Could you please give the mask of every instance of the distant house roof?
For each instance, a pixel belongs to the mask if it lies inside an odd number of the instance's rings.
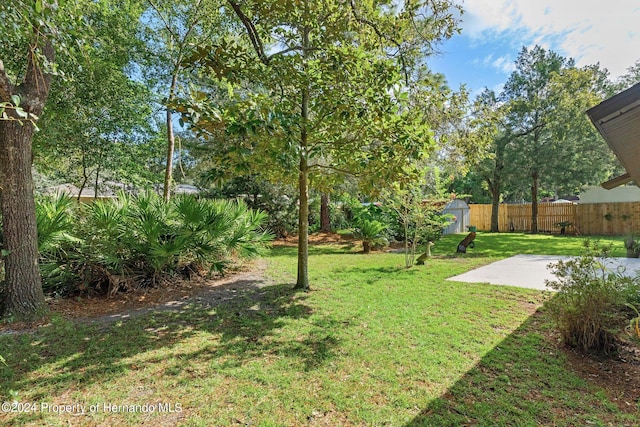
[[[608,99],[588,110],[587,114],[625,169],[627,173],[602,184],[603,187],[609,189],[633,181],[640,184],[640,83]]]
[[[46,194],[53,194],[64,193],[72,197],[77,197],[80,193],[80,188],[74,185],[69,183],[65,183],[47,188],[44,192]],[[111,188],[107,186],[102,186],[98,192],[97,197],[100,198],[108,198],[115,197],[115,194]],[[81,197],[92,198],[96,197],[96,190],[92,187],[84,187],[81,194],[83,196]]]
[[[200,190],[196,186],[185,184],[180,184],[176,186],[175,193],[178,194],[199,194]]]
[[[610,189],[603,189],[605,188],[595,186],[584,189],[580,194],[580,203],[588,204],[603,203],[637,202],[640,201],[640,188],[637,186],[633,186],[625,185]]]

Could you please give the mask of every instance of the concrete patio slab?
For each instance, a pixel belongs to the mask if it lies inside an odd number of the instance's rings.
[[[551,263],[555,263],[559,260],[566,260],[572,258],[566,256],[544,255],[516,255],[447,279],[453,281],[472,283],[488,283],[498,285],[505,285],[542,290],[552,290],[545,285],[545,280],[554,280],[555,277],[548,267]],[[618,270],[629,276],[634,276],[640,273],[640,259],[620,258],[611,258],[607,268],[613,271]]]

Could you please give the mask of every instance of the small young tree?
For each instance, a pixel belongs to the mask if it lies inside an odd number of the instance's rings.
[[[194,48],[203,43],[212,41],[228,31],[229,22],[220,14],[222,0],[144,0],[148,8],[144,14],[142,36],[148,50],[142,71],[148,83],[156,92],[163,94],[163,101],[155,101],[170,103],[181,94],[182,88],[197,81],[196,75],[188,70],[188,59],[193,53]],[[166,145],[166,160],[163,195],[166,202],[170,199],[173,182],[174,156],[176,141],[173,112],[172,108],[167,108],[165,113]]]
[[[405,268],[414,266],[417,249],[421,242],[435,240],[449,221],[448,217],[440,215],[441,207],[445,205],[443,200],[426,200],[423,196],[422,189],[417,185],[403,187],[395,184],[392,189],[385,191],[383,199],[385,207],[395,214],[401,223],[404,233],[405,257]]]
[[[426,212],[423,208],[422,203],[423,198],[419,187],[407,188],[402,189],[397,184],[393,190],[385,192],[383,199],[384,201],[384,206],[392,210],[397,216],[402,225],[404,232],[405,262],[405,267],[409,268],[413,266],[415,258],[416,250],[419,240],[419,232],[426,220],[427,216]]]

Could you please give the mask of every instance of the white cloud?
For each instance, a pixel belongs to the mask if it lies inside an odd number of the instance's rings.
[[[613,77],[623,74],[640,56],[640,2],[634,0],[464,0],[463,7],[466,11],[463,17],[463,33],[475,39],[477,43],[488,42],[508,36],[512,43],[527,46],[538,44],[551,49],[565,56],[574,58],[579,65],[599,63],[610,70]]]
[[[503,55],[497,58],[494,58],[494,54],[489,54],[481,60],[477,59],[477,58],[472,61],[472,65],[479,66],[490,67],[495,69],[504,74],[509,74],[516,69],[515,68],[514,59],[509,55]]]
[[[515,70],[514,59],[508,55],[504,55],[491,62],[491,66],[492,66],[505,74],[509,74]]]

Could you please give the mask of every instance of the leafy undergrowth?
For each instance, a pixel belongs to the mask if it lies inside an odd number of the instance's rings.
[[[83,324],[54,317],[52,324],[29,333],[0,337],[0,350],[9,365],[0,367],[1,399],[34,405],[35,412],[0,412],[2,425],[279,425],[420,425],[433,426],[484,425],[635,425],[638,414],[638,365],[581,358],[564,348],[552,329],[549,316],[542,306],[545,295],[531,290],[451,282],[444,279],[488,262],[482,256],[436,257],[420,267],[404,270],[402,253],[359,254],[352,244],[314,246],[311,251],[311,293],[295,293],[291,289],[296,267],[295,248],[280,245],[272,250],[265,275],[273,284],[262,288],[252,281],[234,290],[234,298],[217,303],[213,299],[197,300],[175,312],[159,311],[112,323]],[[626,382],[604,381],[604,376],[619,376],[625,372],[632,374]],[[85,414],[58,413],[63,405],[71,409],[85,409]]]

